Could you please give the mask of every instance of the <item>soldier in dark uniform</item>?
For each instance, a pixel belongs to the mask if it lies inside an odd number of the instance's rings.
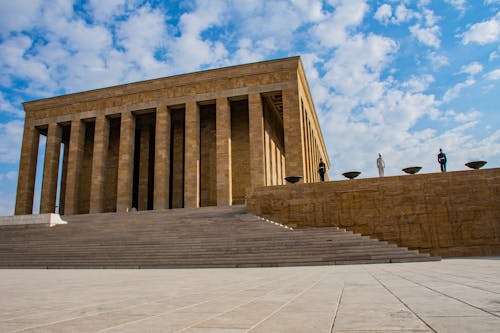
[[[322,159],[323,158],[320,158],[320,162],[318,168],[318,172],[320,176],[321,181],[324,182],[324,176],[326,172],[326,166]]]
[[[447,158],[445,154],[446,153],[443,153],[442,149],[439,149],[439,153],[437,157],[439,164],[440,164],[441,172],[446,172],[446,166]]]

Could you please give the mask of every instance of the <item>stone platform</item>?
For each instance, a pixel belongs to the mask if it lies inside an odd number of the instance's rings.
[[[267,332],[305,333],[338,332],[452,332],[498,332],[500,325],[500,257],[467,259],[448,259],[438,262],[344,266],[285,267],[277,268],[134,270],[0,270],[0,332],[6,332],[198,332]]]

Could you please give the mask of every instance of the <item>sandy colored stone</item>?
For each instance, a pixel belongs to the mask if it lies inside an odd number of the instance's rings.
[[[429,252],[434,255],[449,256],[483,255],[500,254],[500,178],[500,168],[478,170],[363,179],[307,184],[296,184],[292,187],[262,187],[254,189],[247,203],[247,209],[251,212],[278,222],[297,227],[312,227],[335,226],[425,252]]]

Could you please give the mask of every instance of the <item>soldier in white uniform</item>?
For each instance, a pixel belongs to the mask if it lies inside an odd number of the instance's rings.
[[[380,153],[379,152],[379,157],[377,159],[377,167],[379,172],[379,176],[382,177],[384,177],[384,173],[385,163]]]

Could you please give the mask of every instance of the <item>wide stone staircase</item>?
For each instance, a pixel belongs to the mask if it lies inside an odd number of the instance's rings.
[[[247,213],[244,206],[234,206],[121,213],[88,214],[63,217],[69,224],[52,227],[40,225],[0,226],[0,268],[191,268],[214,267],[251,267],[375,263],[381,263],[440,260],[429,255],[333,227],[321,228],[290,229]]]

